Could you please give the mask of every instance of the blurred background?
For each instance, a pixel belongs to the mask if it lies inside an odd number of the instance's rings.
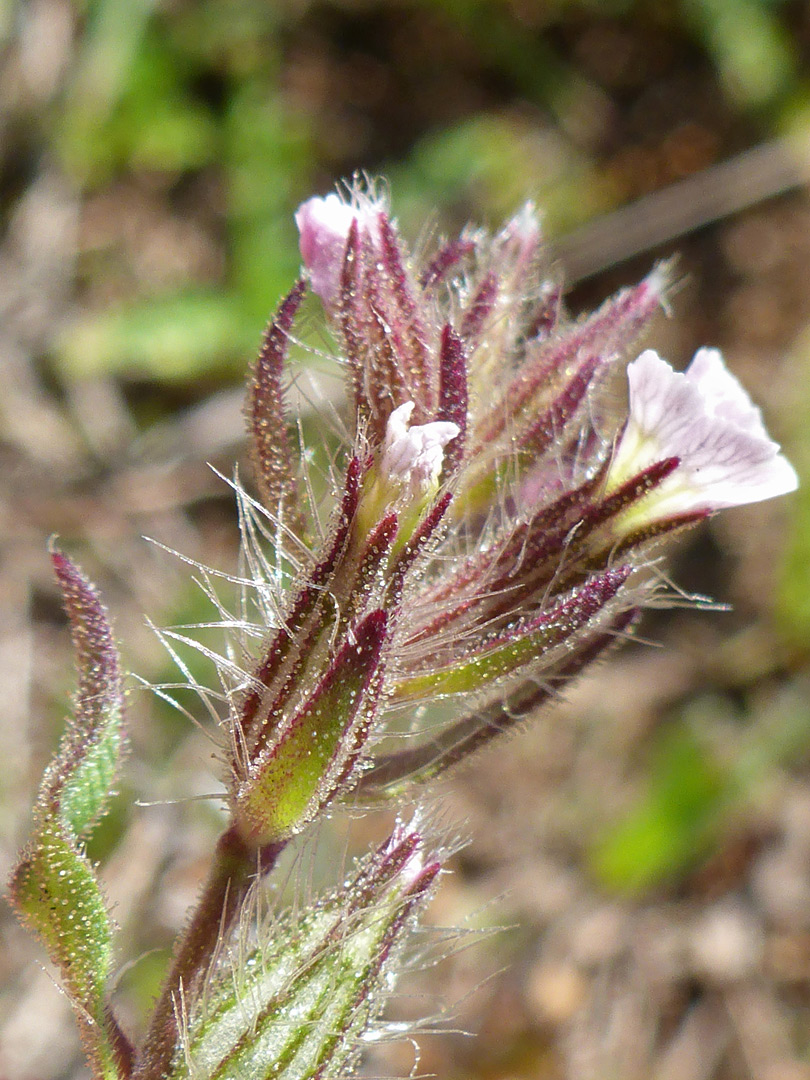
[[[61,729],[72,679],[68,632],[47,562],[46,538],[55,532],[104,592],[129,669],[153,683],[176,679],[143,614],[162,626],[210,618],[186,566],[140,538],[145,534],[217,568],[235,567],[237,538],[232,494],[206,463],[229,475],[243,451],[240,387],[264,323],[299,267],[292,210],[358,169],[387,176],[403,233],[417,239],[427,222],[449,233],[470,219],[493,226],[528,198],[542,206],[554,272],[570,285],[570,311],[583,311],[677,251],[680,287],[649,341],[681,367],[700,343],[719,345],[765,413],[769,429],[810,481],[810,6],[778,0],[0,0],[0,853],[3,877],[26,833],[31,795]],[[447,1080],[809,1080],[810,1059],[810,482],[794,497],[730,512],[682,540],[671,554],[671,578],[688,593],[709,594],[734,610],[650,612],[640,634],[524,733],[471,764],[442,789],[443,816],[472,838],[445,880],[428,920],[438,926],[504,927],[409,980],[395,1015],[416,1017],[456,1002],[424,1039],[418,1065],[408,1041],[374,1050],[369,1074],[433,1073]],[[121,930],[122,971],[116,1000],[127,1025],[137,1031],[200,879],[220,816],[214,803],[189,799],[216,789],[211,744],[188,721],[133,683],[129,712],[132,747],[114,811],[92,842]],[[67,1005],[35,945],[4,910],[0,973],[0,1076],[5,1080],[59,1080],[85,1076]],[[308,872],[329,881],[345,844],[339,825]],[[356,822],[351,843],[361,848],[377,825]]]

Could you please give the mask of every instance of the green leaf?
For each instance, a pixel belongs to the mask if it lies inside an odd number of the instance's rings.
[[[653,764],[650,791],[624,818],[608,829],[591,853],[591,865],[602,882],[622,892],[637,894],[681,873],[707,853],[732,799],[735,787],[732,776],[722,768],[688,726],[679,724],[661,737]]]
[[[120,664],[106,613],[94,588],[66,556],[54,550],[52,559],[70,622],[79,678],[73,718],[64,736],[55,760],[46,774],[36,811],[45,818],[57,817],[67,837],[79,839],[101,814],[111,794],[122,748],[123,692]]]
[[[137,302],[128,307],[80,319],[65,329],[56,342],[57,357],[67,375],[79,378],[100,373],[115,373],[174,381],[225,369],[233,358],[254,347],[260,329],[245,314],[239,301],[227,294],[201,292],[185,293]]]
[[[422,905],[440,868],[437,862],[424,866],[420,837],[399,827],[387,844],[368,858],[342,889],[295,918],[289,911],[260,932],[261,944],[233,969],[225,963],[186,1016],[182,1051],[168,1080],[308,1080],[348,1075],[362,1037],[378,1014],[391,984],[390,974],[416,910]]]
[[[112,925],[92,867],[67,839],[60,829],[43,823],[38,830],[30,849],[17,868],[12,883],[14,901],[27,922],[37,930],[51,957],[60,966],[74,1005],[82,1003],[97,1016],[112,958]]]
[[[34,812],[34,834],[13,875],[10,896],[22,919],[37,932],[61,973],[76,1013],[85,1049],[96,1077],[117,1077],[122,1038],[105,1007],[104,993],[113,960],[112,947],[113,925],[93,868],[83,853],[81,841],[104,810],[112,792],[122,748],[123,689],[119,662],[106,613],[94,588],[68,558],[54,550],[52,557],[69,617],[79,676],[74,714],[53,761],[43,779]]]

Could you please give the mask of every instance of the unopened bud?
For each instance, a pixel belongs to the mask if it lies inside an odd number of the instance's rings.
[[[331,307],[337,299],[348,237],[353,221],[357,220],[361,232],[376,234],[376,216],[383,207],[368,197],[356,205],[344,201],[336,194],[332,193],[323,198],[313,197],[302,204],[294,215],[299,232],[300,251],[312,289],[327,307]]]

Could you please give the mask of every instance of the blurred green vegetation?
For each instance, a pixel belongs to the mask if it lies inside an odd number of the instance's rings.
[[[356,169],[379,170],[391,178],[404,224],[420,226],[431,212],[455,224],[470,214],[494,222],[529,197],[543,207],[550,236],[562,234],[656,183],[612,151],[622,136],[617,114],[649,82],[676,78],[679,68],[694,67],[700,80],[716,75],[722,98],[714,119],[706,119],[707,161],[736,146],[742,124],[766,134],[802,105],[808,91],[791,31],[797,8],[786,0],[555,0],[411,0],[317,3],[253,0],[194,0],[161,5],[150,0],[86,0],[75,7],[76,47],[64,82],[36,124],[38,151],[54,158],[90,204],[106,189],[125,211],[134,187],[158,194],[170,214],[190,214],[219,248],[220,264],[165,282],[120,266],[122,252],[85,245],[78,267],[88,302],[56,336],[53,363],[70,378],[108,372],[168,381],[235,374],[298,265],[291,211],[312,189],[323,190]],[[5,0],[0,21],[7,34],[26,6]],[[679,127],[671,104],[650,123]],[[642,152],[657,133],[641,130],[634,139]],[[102,285],[113,269],[117,287]]]
[[[799,687],[776,697],[751,726],[745,722],[754,710],[734,708],[725,697],[699,697],[688,703],[680,715],[671,715],[653,740],[645,767],[647,789],[625,815],[605,828],[590,849],[591,868],[598,882],[624,894],[637,895],[672,883],[700,866],[736,830],[741,829],[776,768],[800,765],[810,750],[810,703]],[[723,739],[723,753],[716,748],[722,734],[732,737]]]

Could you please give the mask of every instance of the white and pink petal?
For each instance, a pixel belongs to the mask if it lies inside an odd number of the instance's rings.
[[[299,231],[299,246],[301,255],[312,289],[327,306],[332,306],[337,300],[348,238],[353,222],[357,221],[359,229],[364,236],[378,237],[377,216],[386,207],[366,194],[357,194],[349,203],[333,192],[324,197],[313,197],[301,204],[295,214],[295,221]]]
[[[409,426],[409,421],[415,407],[414,402],[406,402],[393,411],[388,419],[382,457],[381,472],[388,482],[393,481],[409,490],[415,496],[422,496],[437,483],[442,470],[445,446],[460,434],[459,425],[449,421],[435,421],[422,425]]]
[[[648,498],[647,507],[656,518],[703,510],[708,511],[760,501],[793,491],[799,483],[794,469],[781,453],[779,445],[769,438],[760,413],[734,376],[728,370],[718,349],[700,349],[685,373],[676,372],[652,350],[647,350],[628,366],[629,394],[629,419],[614,453],[609,476],[609,486],[614,488],[656,462],[677,457],[680,466]]]

